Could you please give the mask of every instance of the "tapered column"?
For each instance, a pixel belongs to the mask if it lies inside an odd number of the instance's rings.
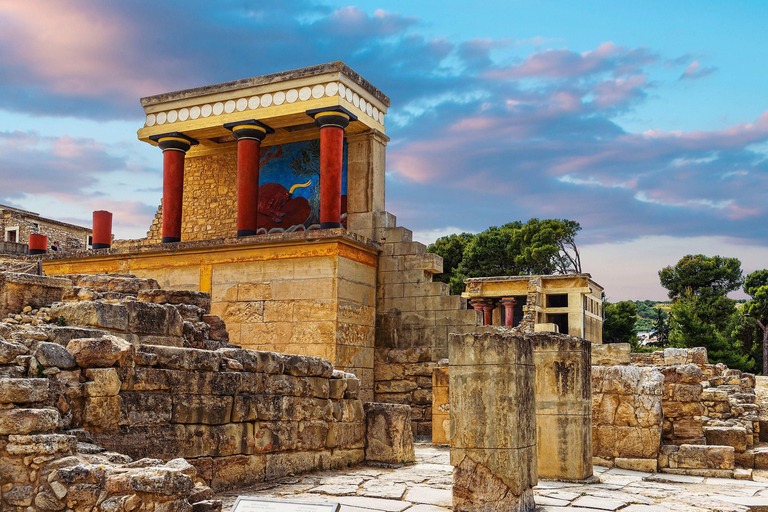
[[[254,119],[242,121],[224,124],[224,127],[232,131],[238,142],[237,148],[238,154],[237,195],[238,199],[237,226],[237,237],[257,235],[259,173],[260,169],[260,144],[267,134],[275,131]]]
[[[163,152],[163,196],[162,243],[171,243],[181,241],[182,212],[183,202],[183,186],[185,155],[192,145],[196,145],[198,141],[178,132],[172,132],[153,136],[150,136],[150,140],[156,141]]]
[[[493,325],[493,312],[496,308],[496,304],[491,301],[487,301],[483,306],[484,320],[484,325]]]
[[[48,237],[44,235],[38,234],[30,234],[28,242],[28,255],[36,255],[43,254],[47,253],[48,245]]]
[[[483,313],[483,326],[492,325],[492,313],[495,308],[493,302],[488,299],[480,299],[471,301],[470,303],[475,310]]]
[[[343,152],[344,130],[350,122],[358,119],[352,113],[342,107],[336,107],[310,110],[306,113],[313,117],[320,130],[320,229],[341,228],[341,211]]]
[[[112,235],[112,224],[113,214],[109,211],[93,211],[92,249],[102,249],[111,247]]]
[[[513,297],[505,297],[500,301],[504,308],[504,325],[507,327],[514,327],[514,308],[517,303],[516,299]]]

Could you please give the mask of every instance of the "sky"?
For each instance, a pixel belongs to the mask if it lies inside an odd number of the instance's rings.
[[[423,243],[452,232],[479,232],[490,226],[533,217],[573,219],[583,226],[578,238],[584,270],[605,288],[609,300],[666,298],[657,271],[690,253],[738,257],[746,272],[768,267],[768,57],[768,1],[604,1],[512,0],[469,3],[452,1],[211,1],[0,0],[0,202],[87,226],[93,209],[113,210],[115,235],[120,239],[145,236],[162,194],[162,158],[158,150],[135,139],[144,117],[139,97],[340,60],[344,61],[391,98],[387,127],[387,209]]]

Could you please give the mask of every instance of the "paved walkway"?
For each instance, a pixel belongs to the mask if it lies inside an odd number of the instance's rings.
[[[711,511],[730,512],[768,512],[768,477],[763,482],[645,473],[625,470],[595,467],[595,475],[599,477],[600,483],[583,485],[541,480],[535,490],[537,511],[548,512],[574,511],[591,512],[609,511],[636,512],[660,512],[664,511],[687,512]],[[451,509],[451,490],[452,468],[449,464],[449,452],[447,448],[437,448],[427,444],[418,444],[416,448],[417,464],[394,469],[361,466],[342,471],[310,474],[224,494],[218,497],[224,500],[223,511],[229,511],[238,495],[341,503],[341,512],[371,512],[375,511],[398,512],[445,512]]]

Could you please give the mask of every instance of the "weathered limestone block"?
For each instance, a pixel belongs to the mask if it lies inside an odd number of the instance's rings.
[[[0,411],[0,435],[19,434],[45,433],[55,431],[59,426],[61,421],[59,412],[54,409],[10,409]]]
[[[116,331],[127,332],[129,324],[129,317],[127,308],[122,304],[88,301],[80,302],[69,302],[57,304],[51,308],[51,318],[61,318],[67,325],[88,326],[106,329]]]
[[[10,342],[0,339],[0,364],[7,364],[13,361],[18,355],[25,354],[29,351],[25,346],[14,342]]]
[[[177,423],[219,425],[230,422],[233,401],[233,397],[229,396],[187,395],[173,395],[173,405],[172,422]]]
[[[394,464],[410,463],[415,461],[415,455],[411,425],[411,411],[409,406],[371,402],[365,404],[366,424],[366,448],[365,452],[366,460]]]
[[[62,346],[58,344],[45,342],[41,342],[38,347],[34,355],[40,365],[47,367],[57,367],[61,369],[70,369],[76,366],[75,358]]]
[[[123,294],[136,296],[142,290],[157,289],[160,285],[153,279],[142,279],[135,276],[126,274],[117,276],[116,275],[94,274],[68,274],[60,277],[70,280],[71,284],[76,287],[87,288],[99,292],[115,292]]]
[[[5,378],[4,378],[0,380],[0,403],[4,404],[9,403],[15,403],[19,404],[45,401],[48,397],[49,387],[48,379]]]
[[[290,375],[297,376],[313,376],[329,378],[333,375],[333,366],[328,360],[317,357],[304,356],[298,355],[284,355],[284,372]]]
[[[453,483],[454,511],[530,510],[534,507],[532,489],[537,482],[536,418],[534,400],[535,371],[531,336],[496,327],[484,327],[467,334],[451,334],[449,341],[450,372],[451,462],[455,469]]]
[[[129,332],[141,335],[160,336],[172,336],[179,337],[183,335],[184,321],[176,308],[166,305],[133,301],[130,301],[122,303],[128,313],[128,324],[127,329]]]
[[[83,421],[85,426],[89,429],[97,430],[108,430],[117,426],[119,422],[121,406],[121,400],[120,396],[107,396],[103,397],[92,397],[85,400],[84,407]]]
[[[432,392],[433,396],[432,409],[432,438],[433,444],[440,444],[444,445],[449,443],[450,435],[450,413],[449,384],[449,369],[447,365],[446,366],[434,368],[433,373],[433,383]]]
[[[677,452],[677,464],[679,468],[696,469],[734,469],[734,448],[729,446],[688,445],[682,444]]]
[[[89,382],[85,382],[84,393],[86,397],[93,397],[116,396],[120,391],[122,383],[117,373],[117,370],[113,368],[94,368],[85,370],[85,374]]]
[[[133,349],[132,345],[123,339],[115,336],[107,335],[99,338],[72,339],[67,345],[67,351],[73,355],[77,365],[84,368],[105,367],[109,367],[116,364],[121,365],[127,361],[133,353]]]
[[[71,287],[71,281],[64,279],[7,272],[0,272],[0,318],[4,318],[8,315],[21,313],[24,307],[30,306],[34,309],[50,306],[54,303],[62,300],[65,290]]]
[[[138,301],[141,302],[161,304],[175,304],[192,305],[201,308],[208,315],[211,309],[211,297],[209,293],[186,290],[163,290],[157,289],[155,290],[141,290],[138,294]]]
[[[73,436],[57,434],[45,434],[41,435],[10,435],[8,441],[6,448],[7,452],[12,455],[49,455],[58,454],[67,455],[75,452],[77,444],[77,439]]]
[[[629,343],[606,343],[604,344],[593,344],[591,348],[592,364],[604,366],[627,365],[631,364],[630,347]]]
[[[284,355],[273,352],[259,351],[230,348],[224,348],[216,351],[216,353],[224,357],[236,360],[241,363],[246,371],[273,374],[279,374],[283,373],[284,365]]]
[[[554,333],[537,333],[530,336],[533,345],[536,379],[535,383],[538,473],[541,478],[572,480],[582,480],[592,476],[592,418],[590,344],[587,340]]]
[[[717,427],[713,426],[704,428],[707,445],[713,445],[730,446],[734,448],[735,452],[744,453],[747,448],[747,438],[748,434],[746,429],[742,427]]]
[[[153,345],[140,345],[137,349],[137,353],[143,353],[154,354],[157,358],[156,365],[164,368],[180,370],[189,370],[218,371],[220,367],[222,359],[222,355],[218,353],[205,350],[186,348],[157,346]]]

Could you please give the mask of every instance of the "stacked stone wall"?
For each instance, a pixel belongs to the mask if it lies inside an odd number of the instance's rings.
[[[186,241],[233,237],[237,231],[237,152],[232,152],[186,158],[184,169],[182,220],[182,239]],[[147,234],[147,243],[160,243],[162,235],[162,204],[161,204]]]
[[[479,324],[478,312],[467,308],[466,300],[450,294],[448,284],[432,281],[433,274],[442,273],[442,257],[427,252],[424,244],[413,242],[411,230],[396,226],[396,218],[383,212],[377,218],[377,228],[371,233],[383,246],[378,262],[376,312],[376,353],[374,371],[376,401],[410,404],[412,409],[414,435],[427,436],[432,435],[432,371],[438,361],[448,357],[448,335],[452,332],[467,332]],[[351,220],[350,229],[356,228]]]
[[[141,344],[141,335],[146,325],[166,322],[159,315],[177,314],[184,309],[204,311],[211,299],[205,294],[154,289],[154,283],[129,276],[70,276],[66,302],[36,309],[28,307],[0,324],[0,438],[3,454],[1,497],[9,507],[37,507],[22,510],[89,510],[100,503],[103,510],[119,510],[126,503],[167,503],[186,511],[189,503],[201,501],[207,487],[228,488],[307,471],[340,467],[363,461],[366,451],[366,416],[359,396],[360,382],[354,375],[334,369],[329,361],[319,358],[238,349],[219,340],[219,350]],[[377,426],[368,442],[373,459],[385,457],[390,440],[392,453],[406,461],[412,451],[409,409],[388,412],[381,407],[370,407],[371,414],[398,428],[399,434],[377,428],[381,420],[368,418]],[[149,478],[164,482],[161,490],[137,482]],[[126,307],[127,316],[117,313],[103,313],[103,307]],[[190,461],[161,462],[182,457]],[[214,503],[202,510],[218,510]],[[96,300],[80,300],[85,294]],[[68,316],[63,311],[81,311]],[[152,306],[132,310],[135,305]]]
[[[657,459],[661,445],[663,415],[662,410],[662,401],[664,389],[664,375],[656,369],[625,366],[592,366],[592,416],[593,452],[598,464],[650,471],[655,471],[657,467]]]
[[[646,354],[628,354],[628,347],[613,347],[605,345],[599,349],[593,348],[593,357],[607,364],[618,362],[617,366],[593,367],[593,396],[597,396],[597,388],[613,385],[614,373],[629,373],[638,371],[659,373],[662,378],[661,406],[663,415],[661,421],[662,429],[661,444],[657,459],[659,469],[668,472],[713,476],[749,478],[752,470],[768,466],[768,458],[763,459],[762,450],[757,446],[760,441],[760,405],[756,403],[754,375],[732,370],[721,364],[709,364],[705,348],[682,349],[670,348]],[[603,431],[606,427],[618,428],[624,420],[619,414],[606,413],[603,399],[595,401],[593,409],[596,444],[605,437]],[[619,459],[630,457],[635,451],[629,445],[619,443],[615,448],[613,460],[602,447],[595,447],[595,455],[604,463],[628,466],[626,462]],[[628,382],[625,392],[634,400],[645,400],[642,388]],[[646,468],[651,470],[650,460]]]

